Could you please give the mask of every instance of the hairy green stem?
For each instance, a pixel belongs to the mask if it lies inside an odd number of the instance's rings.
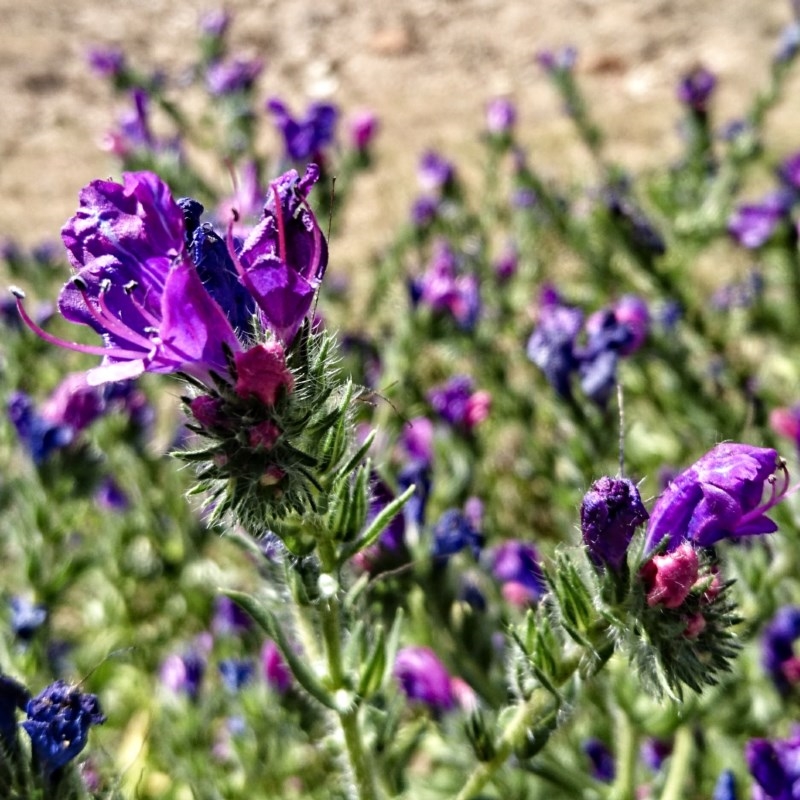
[[[536,688],[526,702],[520,704],[497,744],[494,756],[490,760],[478,764],[457,796],[455,800],[469,800],[479,793],[506,762],[517,746],[521,744],[537,720],[547,717],[555,708],[557,701],[553,694],[543,688]]]
[[[367,758],[359,722],[358,698],[353,697],[347,705],[337,703],[336,712],[343,733],[345,746],[354,782],[358,800],[379,800],[371,760]],[[343,664],[341,635],[341,590],[338,586],[319,606],[322,633],[327,660],[329,686],[335,697],[341,692],[351,693],[353,687],[349,687]],[[334,547],[330,542],[320,542],[319,551],[323,571],[331,575],[336,568],[336,555]]]
[[[685,791],[686,784],[691,765],[694,747],[694,740],[692,728],[687,724],[678,729],[675,735],[673,751],[670,760],[668,776],[660,800],[681,800],[686,796]]]

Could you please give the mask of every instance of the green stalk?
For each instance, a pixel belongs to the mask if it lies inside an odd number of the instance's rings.
[[[520,704],[497,744],[495,754],[491,760],[478,764],[457,796],[455,800],[469,800],[479,793],[506,762],[516,748],[524,739],[537,720],[547,717],[555,708],[557,701],[552,693],[543,688],[536,688],[526,702]]]
[[[638,760],[639,742],[639,735],[632,721],[626,712],[620,709],[615,715],[618,740],[618,745],[616,749],[617,760],[616,775],[611,793],[611,797],[615,800],[629,800],[635,796],[636,782],[636,768]]]
[[[672,752],[667,780],[660,800],[681,800],[686,796],[685,787],[691,766],[694,747],[694,741],[693,732],[690,726],[685,725],[678,729],[675,735],[673,752]]]
[[[377,788],[372,768],[372,762],[367,756],[360,728],[358,698],[352,698],[352,702],[345,704],[337,702],[335,709],[343,733],[345,745],[358,800],[378,800]],[[337,588],[329,597],[321,602],[319,607],[322,633],[327,658],[329,687],[336,699],[341,691],[349,693],[353,690],[348,686],[342,658],[340,590]],[[336,568],[336,554],[333,544],[323,540],[319,545],[319,552],[323,573],[333,574]]]

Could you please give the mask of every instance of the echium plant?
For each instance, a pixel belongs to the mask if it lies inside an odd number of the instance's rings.
[[[372,436],[356,444],[352,408],[361,390],[338,374],[332,336],[312,329],[314,299],[328,263],[327,244],[307,199],[319,173],[312,164],[302,177],[291,169],[271,183],[260,220],[242,241],[233,236],[233,218],[223,236],[201,220],[203,208],[195,199],[174,199],[167,185],[153,172],[123,173],[123,182],[94,181],[80,192],[80,208],[61,231],[75,275],[62,288],[58,304],[63,318],[89,327],[104,338],[101,346],[64,340],[43,329],[25,310],[23,291],[13,289],[23,321],[44,340],[83,353],[103,356],[102,363],[88,372],[89,385],[134,378],[145,372],[176,374],[190,385],[184,403],[203,446],[177,454],[197,466],[196,493],[203,493],[212,521],[242,528],[254,537],[277,537],[288,551],[287,570],[319,578],[303,595],[312,595],[309,649],[326,654],[325,667],[314,668],[298,655],[293,637],[269,607],[254,596],[231,592],[275,640],[302,688],[339,718],[349,759],[347,772],[361,797],[374,797],[374,781],[359,733],[359,704],[382,684],[388,662],[385,637],[364,635],[363,645],[373,649],[365,664],[345,665],[339,570],[348,559],[374,542],[414,489],[376,509],[370,503],[374,478],[367,454]]]

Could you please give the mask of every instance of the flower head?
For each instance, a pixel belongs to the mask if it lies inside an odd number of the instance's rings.
[[[544,595],[547,589],[540,562],[539,554],[533,544],[517,540],[509,540],[491,550],[491,570],[496,579],[502,583],[502,592],[505,599],[512,604],[518,606],[525,606],[536,601]]]
[[[104,723],[106,718],[95,695],[84,693],[60,680],[49,686],[29,701],[26,708],[28,718],[21,724],[31,738],[32,747],[45,774],[49,775],[64,766],[81,752],[87,743],[90,726]]]
[[[263,70],[264,66],[263,60],[259,58],[247,59],[234,58],[226,60],[213,62],[208,68],[206,75],[206,83],[209,93],[215,96],[221,96],[250,91]]]
[[[470,549],[475,557],[479,556],[484,540],[483,536],[475,529],[465,515],[459,509],[448,509],[441,516],[434,526],[431,554],[434,559],[446,559],[466,548]]]
[[[261,660],[264,677],[268,684],[276,691],[281,694],[287,693],[292,683],[292,675],[282,656],[278,647],[272,640],[266,640],[261,651]]]
[[[760,201],[742,204],[736,208],[728,221],[728,231],[737,241],[742,246],[749,249],[755,249],[766,243],[771,237],[781,222],[789,218],[789,213],[792,203],[792,196],[785,190],[779,190],[769,194]]]
[[[680,102],[700,113],[706,113],[708,103],[716,85],[716,76],[703,66],[698,66],[685,75],[678,84],[677,91],[677,96]]]
[[[637,487],[629,479],[604,477],[594,482],[589,492],[584,496],[581,508],[581,527],[583,540],[592,561],[599,567],[608,567],[614,571],[619,571],[625,560],[628,548],[636,528],[648,519],[648,514],[643,505]]]
[[[229,233],[226,257],[220,237],[198,221],[203,207],[191,200],[176,203],[164,182],[151,172],[124,173],[122,185],[108,181],[94,181],[81,191],[79,210],[61,232],[76,274],[63,288],[58,305],[66,320],[91,327],[103,337],[103,347],[64,342],[41,329],[26,313],[18,291],[18,307],[27,325],[48,341],[83,352],[104,355],[103,365],[89,372],[89,384],[134,377],[144,372],[183,372],[209,384],[211,373],[227,376],[230,353],[238,354],[250,344],[250,319],[254,316],[282,342],[290,345],[308,313],[327,262],[326,244],[305,199],[319,173],[311,165],[302,179],[292,170],[272,183],[262,219],[237,252]]]
[[[605,783],[609,783],[613,781],[616,773],[615,764],[613,755],[607,746],[600,740],[596,738],[591,738],[584,741],[582,749],[588,758],[590,763],[592,776],[597,780]]]
[[[364,153],[368,151],[374,140],[379,128],[379,121],[377,115],[371,110],[366,109],[360,111],[353,116],[349,121],[348,131],[350,140],[353,147],[358,153]]]
[[[767,512],[786,495],[788,488],[788,471],[775,450],[737,443],[719,444],[671,481],[656,503],[651,513],[645,545],[645,552],[651,552],[666,539],[666,552],[674,550],[685,540],[697,547],[708,547],[725,538],[774,532],[778,526],[766,516]],[[784,473],[782,479],[774,475],[779,469]]]
[[[773,741],[763,739],[754,739],[748,742],[745,748],[745,757],[750,772],[755,780],[753,797],[759,800],[791,800],[795,795],[794,788],[800,780],[800,736],[795,732],[789,739]]]
[[[428,394],[428,399],[432,407],[440,417],[453,426],[471,430],[487,418],[491,404],[491,395],[485,391],[473,391],[473,383],[471,377],[464,375],[459,375],[431,389]]]
[[[271,113],[276,124],[283,137],[285,150],[288,159],[297,162],[316,158],[325,147],[333,142],[339,113],[338,109],[332,104],[315,102],[309,105],[304,117],[296,118],[291,115],[286,104],[275,97],[267,102],[267,110]]]
[[[800,637],[800,606],[787,606],[780,609],[765,628],[762,647],[762,661],[764,668],[779,691],[784,694],[800,681],[800,658],[795,653],[795,644]]]
[[[508,98],[502,97],[496,97],[488,102],[486,108],[486,124],[488,132],[492,135],[497,136],[506,136],[511,133],[516,123],[517,115],[517,110],[514,104]]]
[[[429,647],[409,646],[400,649],[397,654],[394,666],[394,675],[403,691],[409,699],[427,706],[434,711],[445,711],[451,709],[455,703],[450,676],[443,664]]]

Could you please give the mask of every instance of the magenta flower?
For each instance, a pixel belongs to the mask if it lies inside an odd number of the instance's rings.
[[[367,152],[375,138],[379,128],[379,121],[377,115],[371,110],[365,109],[358,112],[349,120],[348,129],[349,138],[352,145],[355,150],[361,153]]]
[[[690,543],[685,542],[674,550],[662,555],[656,555],[643,566],[640,575],[644,585],[647,603],[651,607],[659,605],[671,609],[680,607],[699,578],[699,559],[696,551]]]
[[[734,211],[728,221],[728,231],[737,241],[742,246],[749,249],[755,249],[765,244],[772,236],[781,222],[788,219],[792,203],[792,195],[785,190],[778,190],[767,195],[761,201],[741,204]]]
[[[508,98],[502,97],[497,97],[492,99],[487,103],[486,110],[486,124],[488,132],[492,135],[499,136],[506,136],[511,133],[516,123],[517,115],[517,111],[515,106]]]
[[[409,699],[427,706],[434,711],[445,711],[451,709],[455,702],[450,674],[430,647],[410,646],[400,649],[397,654],[394,666],[394,675],[403,691]]]
[[[292,675],[277,645],[272,640],[266,640],[261,651],[261,662],[263,675],[269,686],[281,694],[287,693],[292,684]]]
[[[513,605],[522,607],[537,601],[546,593],[547,588],[538,552],[532,543],[516,540],[509,540],[493,549],[491,556],[492,574],[502,583],[502,593],[505,599]]]
[[[666,538],[666,552],[674,550],[686,540],[696,547],[709,547],[722,539],[774,532],[778,527],[765,514],[787,494],[789,481],[788,471],[775,450],[736,443],[724,443],[716,446],[693,465],[671,481],[656,503],[651,514],[645,545],[645,552],[652,552]],[[779,470],[783,472],[782,480],[774,474]]]

